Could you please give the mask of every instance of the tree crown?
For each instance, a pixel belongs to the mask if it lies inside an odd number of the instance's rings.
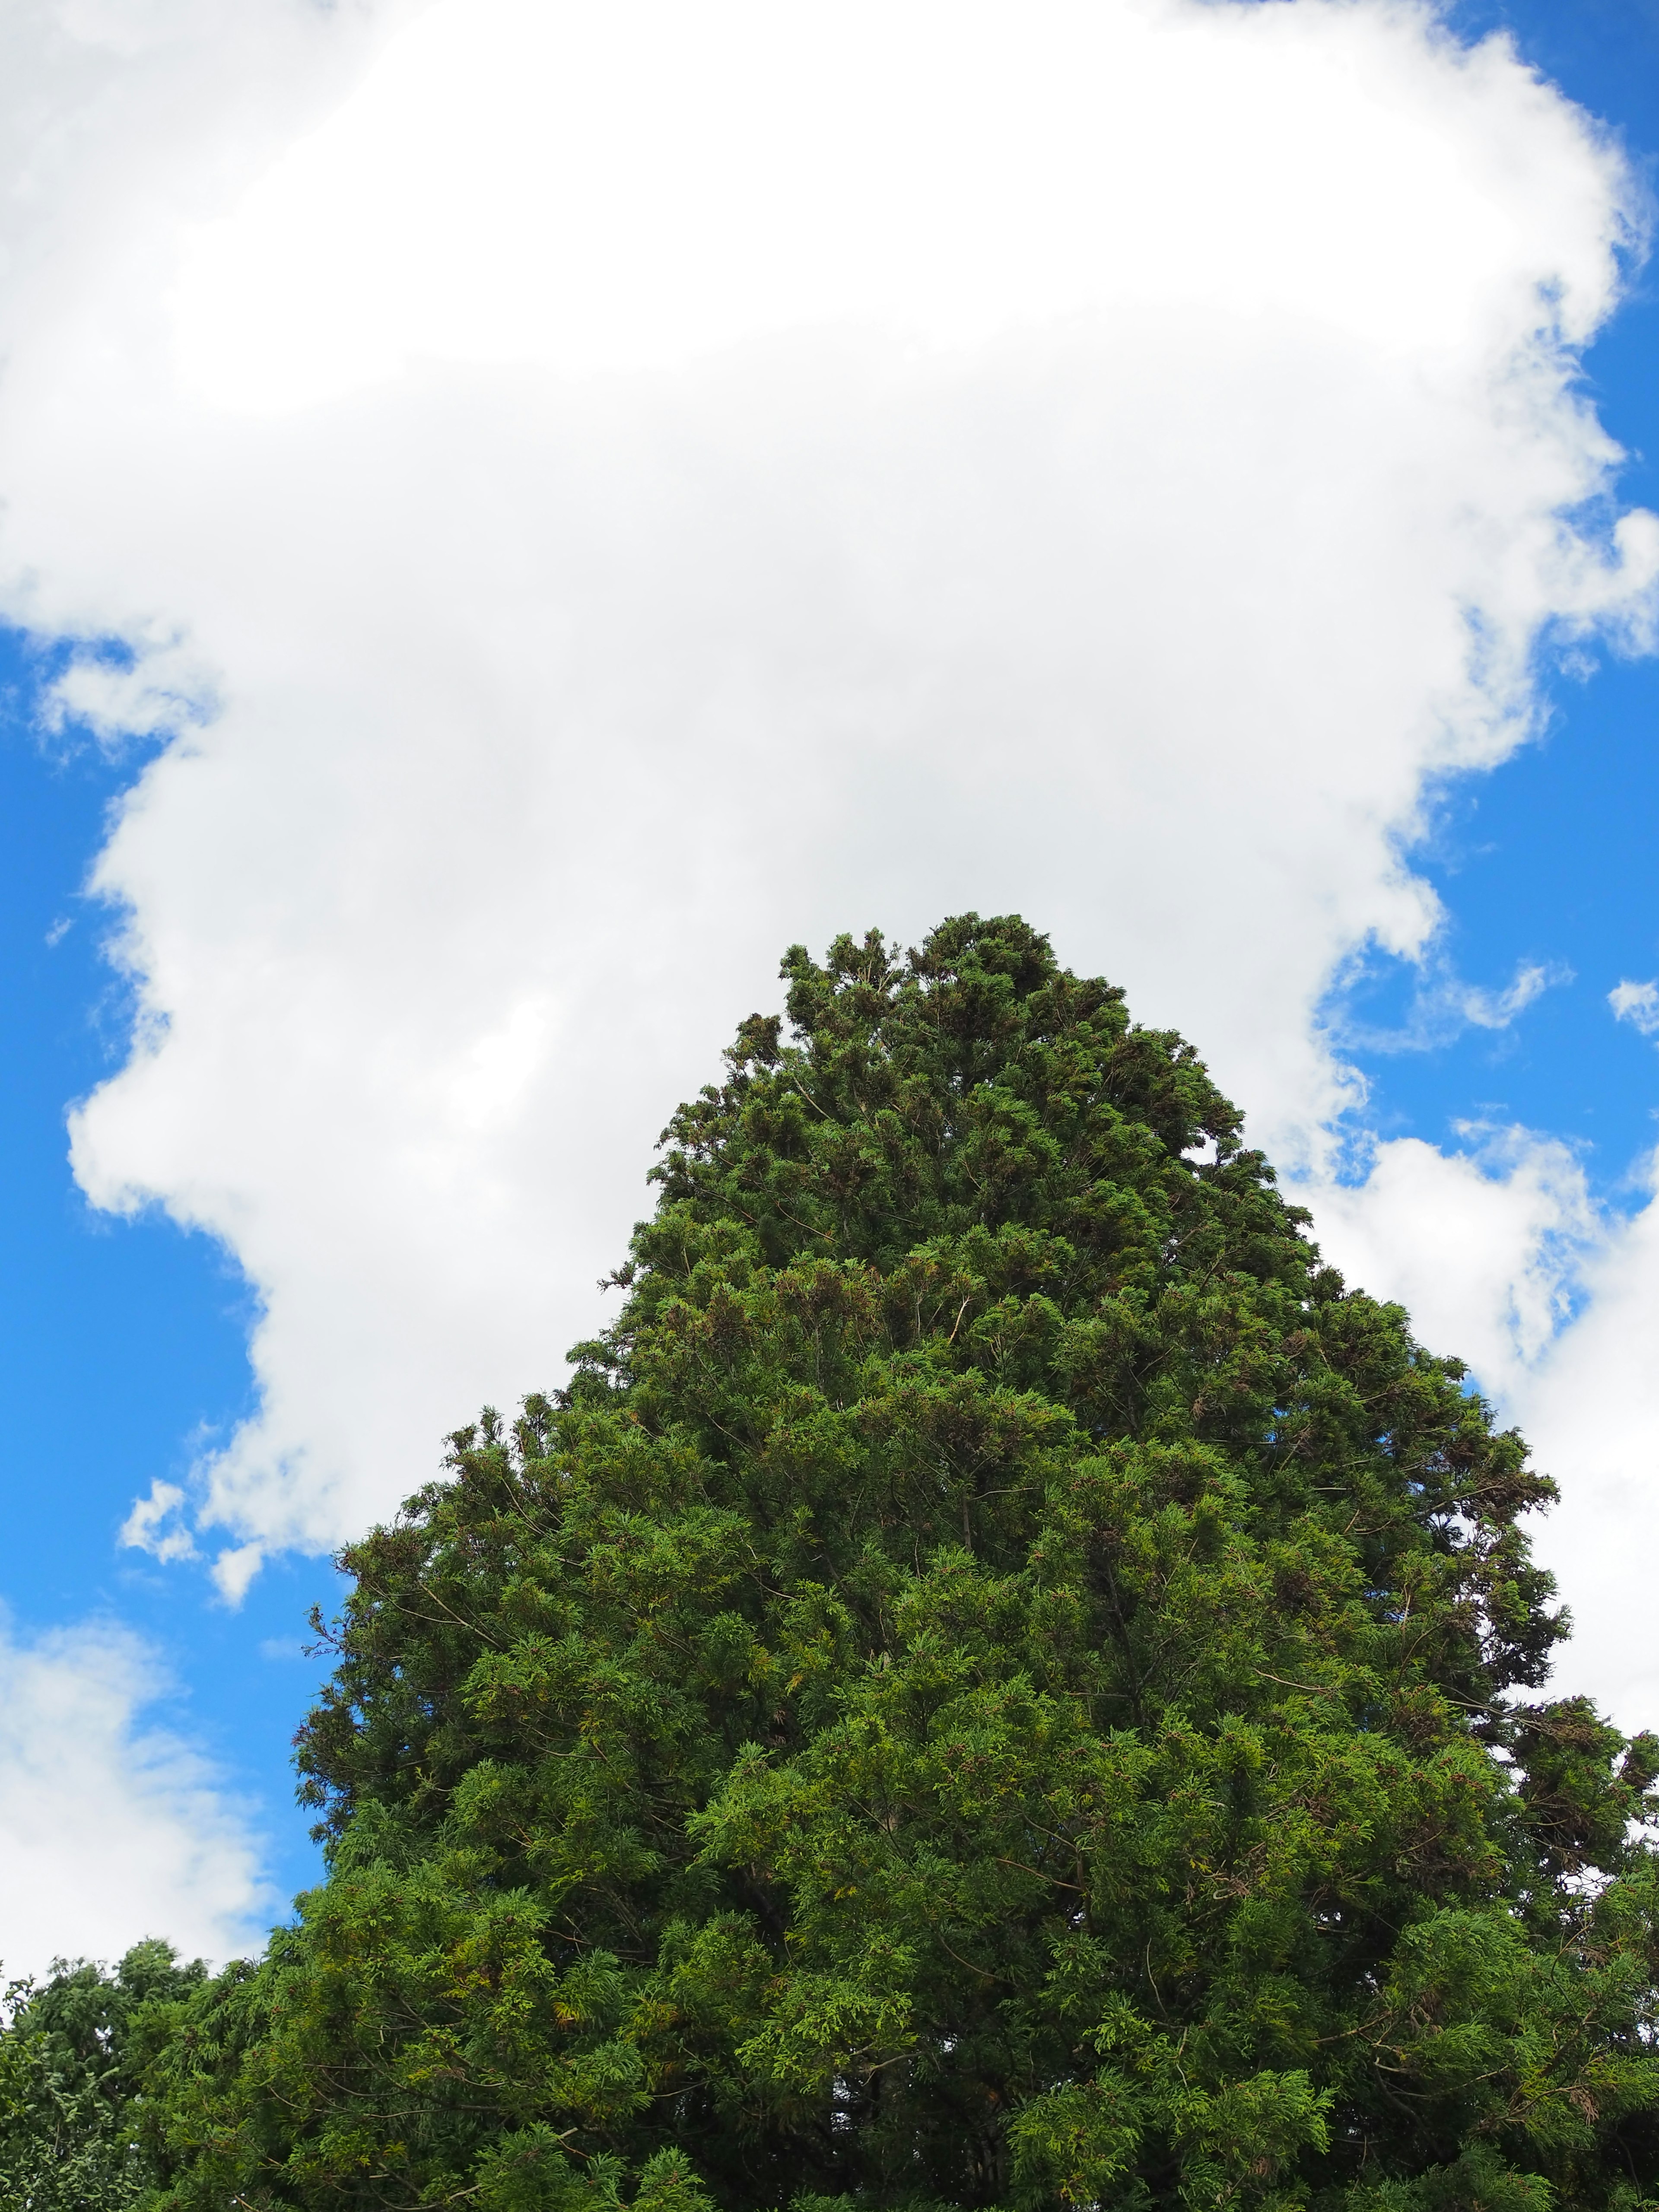
[[[1652,1738],[1627,1746],[1581,1701],[1529,1702],[1563,1626],[1518,1522],[1553,1493],[1450,1360],[1419,1347],[1401,1310],[1344,1288],[1188,1045],[1131,1024],[1115,989],[1067,973],[1025,923],[968,915],[902,957],[878,935],[786,957],[787,1014],[744,1023],[720,1082],[675,1115],[610,1328],[578,1349],[568,1387],[455,1436],[450,1474],[343,1556],[356,1585],[332,1635],[337,1671],[299,1741],[303,1784],[329,1838],[331,1873],[270,1954],[175,2010],[149,2076],[169,2206],[469,2204],[486,2212],[629,2200],[644,2208],[1224,2205],[1632,2204],[1659,2165],[1654,2127],[1652,1863],[1632,1835],[1659,1759]]]

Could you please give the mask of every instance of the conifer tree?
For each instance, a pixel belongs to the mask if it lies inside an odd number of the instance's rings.
[[[170,2212],[227,2207],[899,2212],[901,2208],[1233,2207],[1521,2212],[1659,2203],[1654,1862],[1644,1837],[1659,1744],[1621,1740],[1584,1702],[1540,1695],[1563,1624],[1519,1524],[1553,1492],[1450,1360],[1422,1350],[1400,1310],[1344,1288],[1186,1043],[1130,1024],[1119,991],[1066,973],[1024,922],[964,916],[902,957],[877,935],[785,958],[787,1015],[744,1023],[721,1082],[675,1115],[611,1328],[578,1349],[568,1388],[456,1435],[449,1474],[343,1556],[355,1586],[331,1636],[336,1671],[300,1740],[300,1768],[328,1838],[328,1875],[262,1961],[149,2014],[148,2121]]]

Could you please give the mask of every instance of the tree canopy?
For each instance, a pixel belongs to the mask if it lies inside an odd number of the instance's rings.
[[[9,1984],[0,2004],[0,2202],[12,2212],[129,2212],[153,2192],[156,2172],[138,2137],[138,2087],[134,2063],[134,2026],[145,2007],[181,1998],[200,1986],[207,1976],[202,1961],[181,1966],[169,1945],[152,1939],[134,1945],[112,1972],[86,1961],[58,1961],[43,1984],[25,1978]]]
[[[1659,1744],[1621,1740],[1583,1701],[1539,1695],[1562,1624],[1520,1522],[1553,1492],[1449,1359],[1424,1351],[1400,1310],[1345,1288],[1187,1043],[1131,1023],[1117,989],[1068,973],[1022,921],[965,916],[903,956],[876,934],[785,957],[787,1015],[742,1024],[722,1081],[674,1115],[610,1328],[577,1349],[569,1386],[456,1434],[448,1472],[343,1556],[354,1585],[331,1637],[335,1671],[300,1738],[299,1767],[327,1839],[328,1874],[264,1958],[146,2008],[143,2119],[167,2212],[300,2208],[890,2212],[926,2208],[1626,2208],[1659,2200],[1654,1862],[1644,1838]]]

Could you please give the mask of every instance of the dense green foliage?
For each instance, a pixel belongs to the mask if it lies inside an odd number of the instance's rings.
[[[264,1960],[151,2014],[146,2124],[173,2212],[225,2208],[762,2208],[1311,2206],[1370,2212],[1633,2206],[1658,2185],[1655,1866],[1640,1836],[1659,1745],[1625,1744],[1581,1702],[1534,1698],[1560,1629],[1516,1520],[1551,1493],[1449,1361],[1418,1347],[1400,1310],[1344,1290],[1186,1044],[1130,1025],[1117,991],[1066,974],[1024,923],[965,918],[904,960],[874,937],[786,959],[788,1018],[744,1024],[723,1083],[677,1114],[611,1329],[580,1349],[568,1390],[456,1437],[452,1474],[343,1555],[356,1586],[333,1634],[337,1671],[301,1739],[301,1773],[329,1835],[330,1874]]]
[[[141,2203],[154,2186],[155,2171],[137,2139],[133,2027],[143,2008],[183,1999],[206,1978],[201,1962],[182,1967],[167,1945],[150,1940],[133,1947],[112,1974],[88,1963],[59,1963],[44,1983],[14,1982],[6,1990],[0,2034],[0,2203],[9,2212],[123,2212]]]

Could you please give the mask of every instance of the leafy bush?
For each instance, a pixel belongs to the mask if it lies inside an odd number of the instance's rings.
[[[15,1980],[6,1988],[0,2036],[0,2202],[13,2212],[121,2212],[141,2203],[154,2184],[155,2172],[137,2137],[138,2112],[132,2031],[143,2008],[175,2001],[202,1985],[207,1972],[201,1962],[181,1966],[169,1945],[149,1940],[131,1948],[112,1973],[93,1964],[58,1962],[43,1984]]]

